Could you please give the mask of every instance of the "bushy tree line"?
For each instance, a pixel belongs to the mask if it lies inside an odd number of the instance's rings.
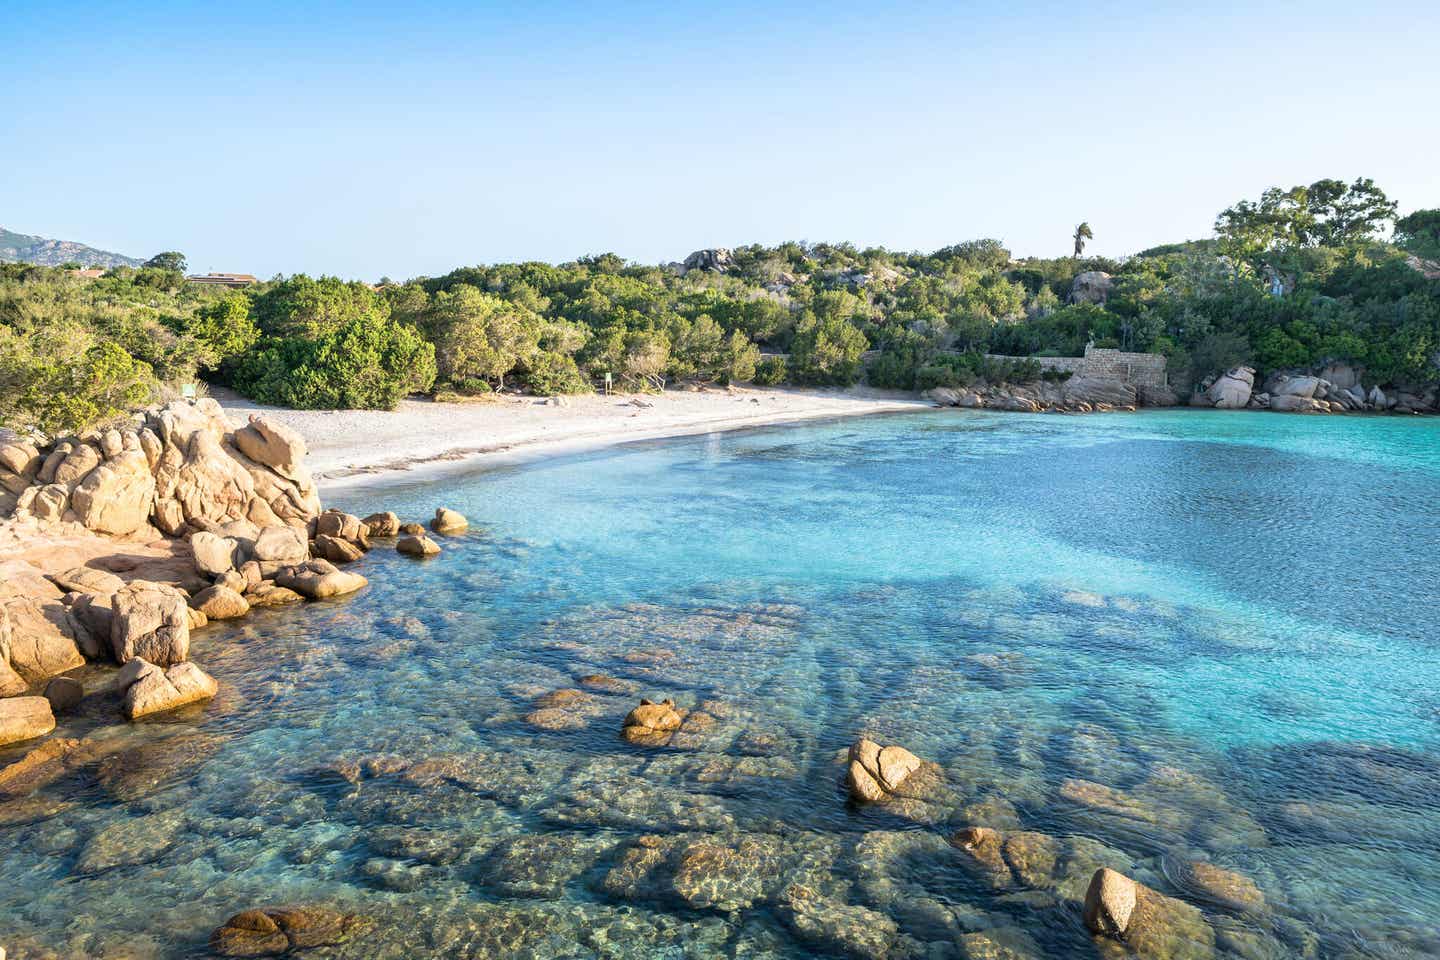
[[[441,277],[378,285],[296,275],[241,290],[218,290],[185,284],[183,256],[172,251],[89,282],[64,269],[0,265],[0,415],[7,424],[65,431],[102,421],[159,395],[167,385],[197,377],[231,385],[257,400],[295,407],[391,407],[407,394],[474,395],[507,388],[550,394],[588,391],[609,377],[620,389],[645,390],[678,380],[846,386],[866,375],[873,385],[905,389],[1034,378],[1037,365],[987,361],[987,353],[1021,357],[1079,355],[1087,344],[1165,353],[1177,388],[1241,361],[1267,371],[1340,360],[1363,364],[1375,382],[1406,384],[1436,379],[1440,342],[1440,285],[1405,261],[1440,256],[1440,211],[1420,210],[1394,222],[1393,243],[1383,240],[1396,207],[1369,179],[1268,190],[1219,214],[1215,239],[1155,247],[1123,261],[1082,256],[1090,225],[1076,229],[1074,257],[1017,260],[996,240],[970,241],[923,254],[839,244],[790,243],[736,248],[720,271],[631,264],[610,253],[558,265],[535,262],[461,268]],[[1110,296],[1104,304],[1068,302],[1076,275],[1089,270],[1111,274]]]

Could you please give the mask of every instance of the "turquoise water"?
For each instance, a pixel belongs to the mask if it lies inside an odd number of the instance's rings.
[[[97,695],[59,733],[102,738],[96,756],[29,795],[0,802],[0,942],[15,956],[200,957],[212,928],[244,907],[306,901],[364,914],[373,923],[358,940],[306,952],[325,957],[926,957],[1095,955],[1076,902],[1095,866],[1110,865],[1203,909],[1203,924],[1174,934],[1173,957],[1416,957],[1440,955],[1440,563],[1440,421],[1180,411],[1075,418],[943,411],[679,440],[435,480],[344,491],[333,505],[422,519],[443,503],[470,516],[473,527],[430,562],[406,561],[383,544],[357,565],[373,585],[350,599],[257,615],[198,633],[192,655],[223,683],[210,708],[119,731],[101,727],[116,705]],[[837,758],[861,732],[939,764],[939,788],[922,803],[859,808],[846,803]],[[1052,866],[996,881],[945,840],[967,824],[1046,834],[1061,853]],[[617,737],[621,719],[640,696],[667,696],[714,719],[666,747],[632,747]],[[1265,905],[1242,910],[1195,883],[1193,862],[1206,861],[1254,880]],[[583,689],[584,699],[544,698],[559,689]]]

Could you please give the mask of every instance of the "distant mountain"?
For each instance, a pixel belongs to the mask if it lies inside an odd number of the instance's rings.
[[[143,260],[101,250],[73,241],[56,240],[11,232],[0,226],[0,262],[25,262],[48,266],[56,266],[73,262],[88,267],[141,266]]]

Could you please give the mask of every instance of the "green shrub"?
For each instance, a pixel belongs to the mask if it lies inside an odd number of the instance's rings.
[[[772,355],[763,357],[756,365],[752,381],[755,385],[766,386],[772,386],[784,383],[788,377],[788,366],[786,357]]]
[[[236,385],[246,395],[261,402],[301,409],[339,409],[358,408],[391,409],[408,393],[430,389],[436,376],[433,345],[423,340],[415,330],[385,319],[362,315],[317,339],[294,338],[271,341],[245,359],[236,374]]]
[[[544,396],[585,393],[591,391],[591,385],[579,368],[573,356],[551,351],[538,351],[527,360],[519,374],[520,381],[533,393]]]

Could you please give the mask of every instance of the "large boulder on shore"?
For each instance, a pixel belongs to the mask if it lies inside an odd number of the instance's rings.
[[[218,683],[189,660],[164,669],[143,659],[134,659],[127,663],[116,677],[117,685],[123,692],[123,711],[126,718],[132,721],[148,715],[170,711],[189,704],[213,698],[218,690]]]
[[[244,467],[226,454],[210,429],[196,431],[184,447],[167,445],[156,472],[155,524],[167,534],[178,535],[189,525],[200,526],[205,523],[222,524],[246,517],[248,507],[255,491],[254,481]]]
[[[55,722],[49,701],[43,696],[19,696],[0,699],[0,746],[45,736],[55,728]]]
[[[148,525],[155,488],[155,479],[143,452],[138,449],[121,451],[116,457],[98,466],[88,474],[71,495],[71,508],[84,526],[99,533],[115,535],[128,535]]]
[[[111,648],[115,661],[122,665],[139,657],[161,667],[183,662],[188,658],[191,617],[185,594],[172,586],[146,581],[133,581],[114,594],[111,604]]]
[[[243,556],[237,540],[207,531],[198,531],[190,537],[190,545],[196,570],[202,577],[211,578],[223,575],[235,569],[239,563],[243,562]]]
[[[1214,382],[1205,395],[1212,406],[1222,409],[1242,409],[1249,403],[1254,384],[1255,370],[1241,365],[1228,371]]]
[[[269,563],[294,564],[304,562],[309,556],[309,546],[304,531],[291,526],[270,527],[262,531],[255,540],[252,552],[255,560],[262,564]]]
[[[310,476],[303,464],[307,451],[305,442],[298,432],[286,425],[272,419],[251,414],[248,425],[235,431],[233,437],[234,445],[250,459],[272,469],[281,476],[291,480],[309,482]]]
[[[77,625],[67,609],[60,601],[35,596],[19,583],[0,581],[0,696],[12,696],[22,692],[32,684],[83,665],[85,661],[77,641]]]

